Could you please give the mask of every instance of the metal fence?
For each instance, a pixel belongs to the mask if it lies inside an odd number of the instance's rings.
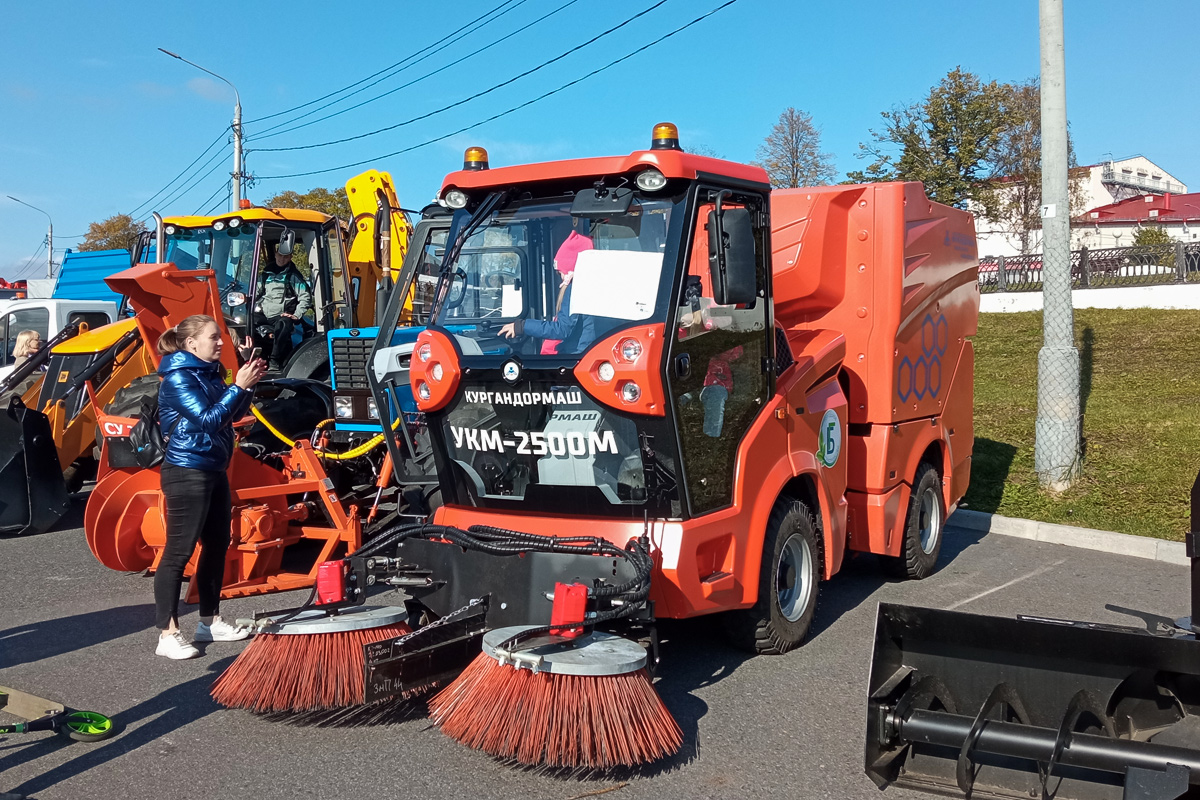
[[[1085,248],[1071,252],[1072,288],[1091,288],[1200,282],[1200,244],[1175,243],[1089,250]],[[979,285],[981,293],[1042,291],[1042,257],[1041,253],[1024,255],[981,259],[979,266]]]

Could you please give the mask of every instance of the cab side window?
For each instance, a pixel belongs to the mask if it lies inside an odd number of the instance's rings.
[[[715,300],[710,269],[708,218],[714,207],[712,203],[701,203],[693,221],[692,241],[687,273],[677,305],[669,373],[691,512],[697,514],[731,505],[737,446],[763,406],[768,389],[768,379],[762,368],[771,352],[767,332],[767,304],[760,299],[765,295],[765,268],[759,268],[757,282],[759,299],[747,305],[720,305]],[[762,235],[755,236],[758,264],[766,265]],[[724,203],[723,208],[739,208],[737,203]]]
[[[49,311],[41,308],[31,308],[15,311],[5,315],[6,325],[3,353],[3,366],[13,364],[17,336],[24,330],[34,330],[38,332],[41,341],[45,342],[49,337]]]

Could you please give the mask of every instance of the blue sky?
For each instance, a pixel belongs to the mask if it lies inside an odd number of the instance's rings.
[[[313,1],[138,5],[43,1],[6,4],[0,38],[0,277],[18,277],[44,237],[46,217],[7,199],[10,194],[47,211],[54,220],[56,257],[94,222],[141,206],[215,141],[220,141],[182,180],[141,211],[180,215],[224,206],[233,152],[222,133],[232,117],[233,95],[227,86],[155,49],[162,46],[229,78],[242,93],[248,170],[263,178],[247,194],[257,202],[278,191],[337,185],[368,166],[392,172],[405,207],[420,207],[432,197],[467,145],[487,146],[493,165],[629,152],[646,146],[652,124],[664,119],[679,124],[684,147],[702,145],[729,159],[749,161],[782,109],[791,105],[812,114],[841,173],[862,166],[855,154],[884,109],[918,99],[958,64],[990,80],[1017,81],[1038,75],[1037,0],[858,0],[852,1],[742,0],[618,65],[514,113],[401,155],[380,157],[470,126],[604,66],[722,4],[723,0],[670,0],[615,32],[538,72],[450,110],[353,142],[290,152],[269,152],[264,148],[306,145],[354,136],[423,116],[538,66],[653,5],[656,0],[579,0],[511,38],[409,87],[327,120],[268,138],[269,127],[315,108],[257,121],[340,89],[415,54],[423,59],[348,100],[297,122],[307,122],[418,79],[561,7],[568,0],[510,0],[503,13],[460,40],[422,50],[504,2],[499,0],[337,6]],[[1200,4],[1189,0],[1065,0],[1068,116],[1081,164],[1142,153],[1194,189],[1200,188],[1194,133],[1200,121],[1191,79],[1199,73]],[[295,179],[265,179],[359,162],[368,164]],[[44,276],[44,251],[24,274]]]

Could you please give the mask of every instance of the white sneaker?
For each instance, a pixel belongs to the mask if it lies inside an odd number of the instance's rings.
[[[211,625],[207,625],[202,622],[198,625],[194,639],[199,642],[227,642],[244,640],[251,635],[250,629],[233,625],[224,621],[221,617],[216,616]]]
[[[160,635],[155,654],[161,656],[174,660],[184,660],[194,658],[200,655],[198,649],[185,640],[181,631],[176,631],[170,634]]]

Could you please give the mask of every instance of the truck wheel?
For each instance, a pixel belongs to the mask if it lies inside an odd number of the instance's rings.
[[[822,543],[817,533],[810,510],[802,501],[782,501],[773,509],[767,525],[759,583],[758,601],[750,609],[728,612],[725,616],[726,629],[735,646],[756,654],[782,654],[800,645],[806,637],[815,614],[823,566]]]
[[[942,544],[945,515],[941,478],[936,467],[927,462],[921,462],[916,472],[906,518],[902,551],[899,556],[883,558],[886,572],[896,578],[919,580],[927,577],[934,572]]]

